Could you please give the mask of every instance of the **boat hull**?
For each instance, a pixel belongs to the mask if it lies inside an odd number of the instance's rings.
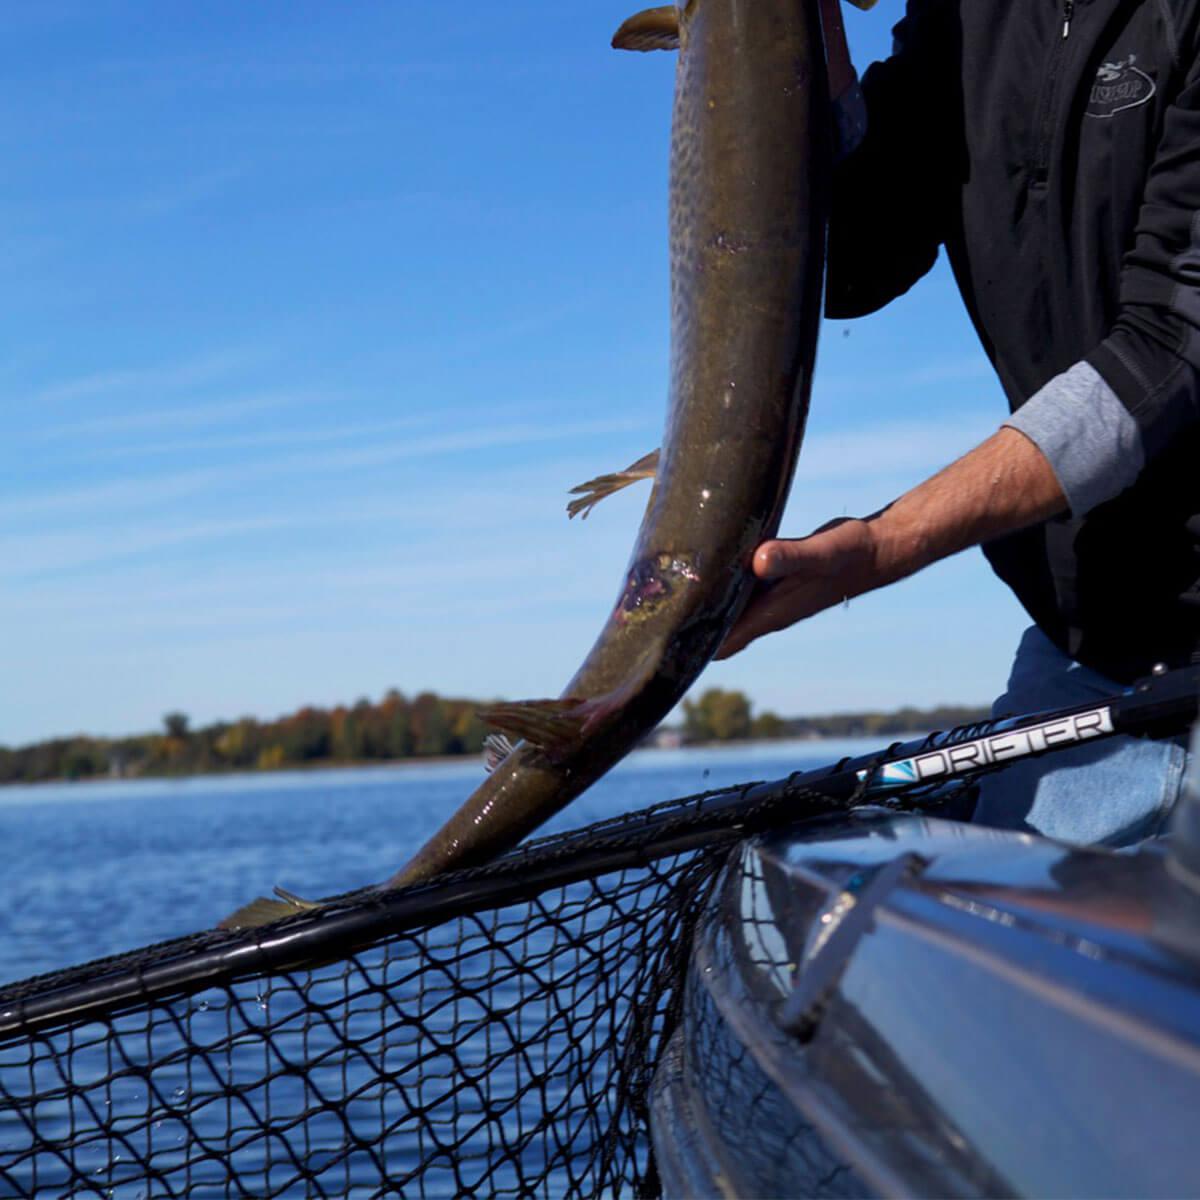
[[[1195,1194],[1194,1115],[1200,1108],[1200,970],[1171,932],[1193,900],[1174,885],[1163,853],[1120,854],[882,810],[862,810],[747,843],[736,852],[697,935],[681,1022],[655,1079],[652,1134],[666,1195],[946,1196],[1130,1196]]]

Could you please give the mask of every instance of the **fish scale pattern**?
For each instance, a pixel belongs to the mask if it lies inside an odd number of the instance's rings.
[[[154,1197],[629,1196],[658,1194],[648,1126],[648,1096],[655,1067],[678,1018],[692,934],[731,846],[750,830],[839,805],[805,788],[747,788],[684,799],[537,843],[499,862],[426,889],[437,919],[403,918],[357,945],[334,940],[319,917],[296,917],[286,963],[252,970],[261,932],[204,934],[0,988],[0,1196],[95,1196],[125,1200]],[[338,899],[351,916],[381,904],[366,893]]]

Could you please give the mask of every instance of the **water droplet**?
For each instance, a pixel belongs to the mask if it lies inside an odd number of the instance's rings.
[[[196,1006],[197,1011],[204,1012],[209,1010],[209,1002],[206,1000],[200,1000]]]
[[[187,1094],[186,1089],[181,1086],[176,1088],[175,1088],[172,1094],[173,1098],[180,1100],[185,1098]]]

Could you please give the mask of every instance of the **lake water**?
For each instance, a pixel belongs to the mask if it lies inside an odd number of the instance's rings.
[[[505,931],[498,951],[485,922],[450,922],[429,932],[418,956],[400,939],[394,960],[386,946],[292,979],[259,977],[65,1032],[0,1046],[0,1195],[93,1194],[124,1200],[163,1194],[215,1198],[235,1194],[360,1197],[379,1195],[381,1152],[389,1180],[412,1175],[421,1194],[453,1196],[500,1188],[523,1195],[526,1170],[547,1196],[568,1190],[567,1164],[542,1158],[562,1136],[589,1163],[615,1117],[616,1056],[629,1034],[634,977],[644,947],[668,947],[674,926],[667,910],[639,907],[654,891],[613,894],[611,903],[634,923],[613,926],[588,882],[548,895],[549,908],[492,915]],[[276,882],[318,897],[384,878],[431,834],[482,776],[479,762],[0,789],[8,891],[0,920],[0,981],[19,978],[201,929]],[[828,741],[634,754],[545,828],[571,828],[695,792],[785,775],[872,749],[866,743]],[[554,1113],[553,1132],[525,1139]],[[517,1145],[520,1150],[494,1160],[493,1149]]]
[[[388,877],[441,823],[481,778],[482,766],[475,761],[197,778],[0,787],[0,824],[4,845],[4,904],[0,908],[0,982],[17,979],[210,927],[243,903],[279,884],[309,897],[334,894]],[[544,827],[544,831],[567,829],[698,791],[759,779],[772,779],[873,749],[875,742],[828,740],[635,753]]]

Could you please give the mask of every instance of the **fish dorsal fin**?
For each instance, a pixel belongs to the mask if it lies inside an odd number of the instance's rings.
[[[674,4],[666,6],[647,9],[629,18],[619,27],[612,40],[613,48],[632,51],[677,50],[680,44],[678,10]]]

